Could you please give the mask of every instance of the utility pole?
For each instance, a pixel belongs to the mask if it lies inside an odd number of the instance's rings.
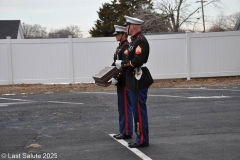
[[[205,32],[205,25],[204,14],[203,3],[206,2],[208,1],[206,1],[200,0],[202,1],[198,1],[196,2],[201,2],[202,12],[203,26],[203,32]]]

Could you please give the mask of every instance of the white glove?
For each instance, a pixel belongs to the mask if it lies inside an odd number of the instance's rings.
[[[112,78],[107,82],[111,82],[114,86],[117,82],[118,84],[118,80],[114,79],[116,78]]]
[[[121,64],[122,60],[116,60],[115,64],[117,69],[120,69],[121,68]]]

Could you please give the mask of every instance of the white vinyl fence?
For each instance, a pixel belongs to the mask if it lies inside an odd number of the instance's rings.
[[[72,83],[95,82],[91,77],[106,66],[110,66],[113,61],[113,54],[118,44],[113,36],[106,38],[77,38],[55,39],[9,39],[0,40],[0,85],[10,84],[31,83]],[[240,75],[240,31],[232,31],[230,32],[206,33],[195,33],[160,35],[146,35],[150,45],[150,55],[147,65],[154,79],[160,79],[183,78],[189,79],[193,77],[204,77],[231,76]]]

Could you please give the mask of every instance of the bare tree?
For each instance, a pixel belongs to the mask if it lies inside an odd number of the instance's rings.
[[[240,20],[240,12],[236,12],[238,13],[235,13],[231,15],[226,19],[228,26],[230,30],[235,30],[235,27]]]
[[[23,22],[23,27],[24,37],[27,38],[43,38],[47,37],[47,34],[46,27],[41,27],[41,25],[37,24],[32,25],[28,24],[24,24]]]
[[[193,5],[196,1],[191,3],[190,2],[189,0],[156,0],[156,10],[160,12],[165,15],[168,19],[170,23],[169,24],[169,30],[173,32],[178,32],[181,26],[185,23],[189,23],[193,25],[194,23],[192,20],[193,15],[204,7],[210,4],[213,4],[217,9],[220,6],[217,4],[222,2],[219,0],[212,0],[206,3],[202,6],[197,7],[199,8],[194,8],[192,7]]]
[[[72,35],[73,38],[81,38],[82,36],[80,29],[81,28],[75,25],[69,25],[71,26],[67,26],[66,28],[49,31],[51,32],[48,35],[49,38],[68,38],[69,35]]]
[[[219,14],[216,19],[212,21],[212,25],[209,30],[209,32],[217,32],[226,31],[230,31],[235,29],[235,26],[238,20],[239,18],[240,20],[240,12],[227,16],[225,16],[224,13]]]
[[[57,29],[55,30],[51,30],[48,35],[49,38],[68,38],[69,35],[72,35],[71,32],[65,29]]]
[[[208,31],[211,32],[221,32],[227,30],[228,30],[226,26],[227,26],[226,19],[223,13],[219,14],[221,15],[218,15],[216,19],[212,21],[212,25],[209,29]]]
[[[67,26],[66,29],[66,30],[70,31],[71,35],[75,38],[80,38],[84,35],[81,34],[80,27],[76,25],[69,25],[71,26]]]

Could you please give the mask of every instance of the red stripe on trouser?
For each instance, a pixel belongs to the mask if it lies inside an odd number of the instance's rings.
[[[124,106],[125,120],[125,131],[126,133],[124,134],[128,135],[128,114],[127,101],[126,88],[125,86],[124,89]]]
[[[142,123],[142,119],[140,107],[140,101],[139,97],[140,99],[139,95],[137,95],[138,97],[138,112],[137,110],[138,114],[138,118],[140,131],[140,144],[142,144],[144,139],[143,127],[142,129],[143,126]]]

